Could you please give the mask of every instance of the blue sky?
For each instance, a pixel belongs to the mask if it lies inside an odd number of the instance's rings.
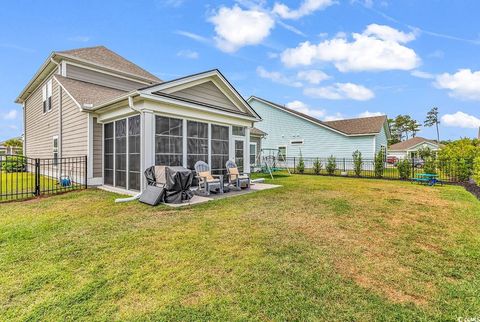
[[[19,135],[22,131],[22,108],[13,102],[28,81],[52,51],[99,45],[105,45],[165,80],[218,67],[244,96],[256,95],[291,107],[322,119],[332,119],[384,113],[391,117],[401,114],[409,114],[422,123],[429,108],[438,105],[442,118],[441,139],[453,139],[465,136],[476,137],[480,123],[480,24],[478,17],[480,1],[415,1],[361,0],[252,1],[248,0],[228,1],[166,0],[148,1],[65,1],[2,1],[0,14],[0,140]],[[434,138],[434,129],[423,129],[419,135]]]

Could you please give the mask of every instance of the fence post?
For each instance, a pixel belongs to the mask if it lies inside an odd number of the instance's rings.
[[[293,171],[295,175],[296,171],[296,157],[293,158],[294,160],[293,159],[294,163],[293,161],[294,165]]]
[[[411,177],[414,178],[415,176],[415,168],[414,157],[411,157],[412,170],[412,174]]]
[[[343,171],[346,172],[346,160],[347,159],[343,158]]]
[[[40,194],[40,160],[41,159],[37,158],[35,160],[35,172],[34,176],[35,180],[35,190],[34,194],[35,196],[39,196]]]
[[[88,186],[87,182],[88,178],[88,157],[86,154],[84,157],[85,167],[84,167],[85,183],[85,188],[86,190]]]

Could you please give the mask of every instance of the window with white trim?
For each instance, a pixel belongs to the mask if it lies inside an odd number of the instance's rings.
[[[49,80],[42,88],[43,108],[43,113],[45,113],[51,110],[52,108],[52,80]]]
[[[255,166],[257,163],[257,144],[256,142],[252,142],[251,144],[250,142],[250,164],[251,166]]]
[[[58,148],[58,136],[53,136],[53,164],[56,165],[58,164],[59,149]]]

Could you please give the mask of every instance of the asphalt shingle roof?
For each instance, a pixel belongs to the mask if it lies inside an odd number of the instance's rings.
[[[434,140],[427,139],[422,137],[414,137],[414,138],[391,145],[389,148],[390,151],[402,151],[407,150],[421,143],[426,142],[436,145],[438,145],[436,141]]]
[[[86,104],[91,104],[94,106],[107,102],[128,92],[103,86],[81,81],[68,78],[59,75],[55,75],[55,77],[58,81],[82,107]]]

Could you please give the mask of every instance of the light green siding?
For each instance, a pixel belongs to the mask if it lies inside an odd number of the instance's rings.
[[[300,156],[300,150],[304,157],[329,157],[331,154],[338,158],[351,158],[354,151],[359,150],[365,159],[369,159],[374,157],[376,146],[375,135],[361,136],[347,136],[336,132],[290,113],[271,106],[253,98],[248,102],[258,114],[262,117],[263,121],[256,123],[256,127],[268,134],[263,142],[263,148],[277,148],[281,146],[287,146],[287,157],[296,157]],[[296,141],[303,140],[303,145],[291,145],[292,140]],[[387,140],[384,131],[383,137],[378,140],[379,147],[381,143]]]
[[[380,150],[382,146],[387,147],[388,145],[388,140],[387,135],[385,129],[385,127],[383,127],[382,130],[376,137],[375,143],[376,147],[376,152],[377,154]]]

